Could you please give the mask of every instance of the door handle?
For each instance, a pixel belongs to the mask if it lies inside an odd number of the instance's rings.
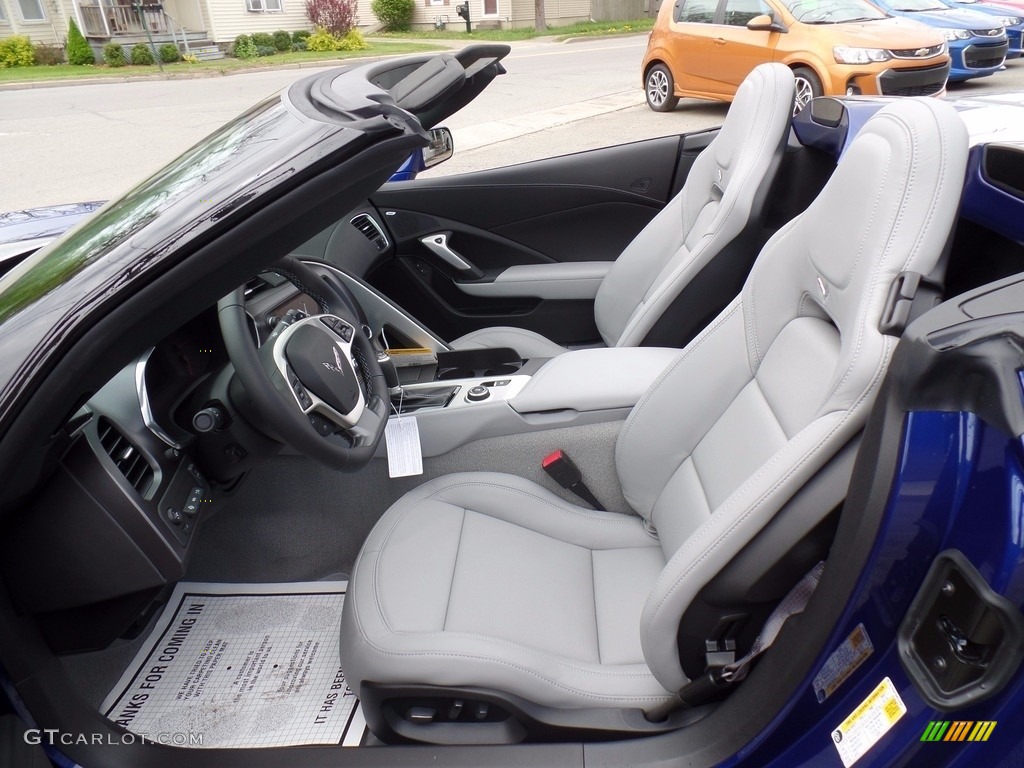
[[[714,44],[717,45],[722,45],[726,44],[727,41],[723,38],[715,38],[714,40]]]
[[[449,243],[450,232],[439,232],[421,238],[420,242],[437,257],[459,272],[476,279],[482,277],[484,273],[461,255],[452,249]]]

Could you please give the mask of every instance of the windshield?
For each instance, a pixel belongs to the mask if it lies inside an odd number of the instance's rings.
[[[919,12],[943,10],[947,10],[950,8],[937,0],[897,0],[890,6],[894,11],[907,12]]]
[[[809,24],[831,24],[882,19],[887,17],[885,13],[864,0],[787,0],[786,7],[798,22]]]

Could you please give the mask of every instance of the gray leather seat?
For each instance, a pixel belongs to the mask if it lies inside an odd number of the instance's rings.
[[[863,127],[815,203],[773,237],[760,254],[741,294],[684,349],[633,409],[617,438],[616,467],[625,497],[637,515],[596,512],[568,503],[528,480],[493,472],[443,476],[409,493],[386,512],[366,541],[353,572],[341,624],[341,663],[354,690],[367,692],[366,683],[486,689],[552,708],[595,711],[604,708],[656,709],[687,683],[676,643],[681,618],[697,594],[862,427],[898,338],[879,332],[890,286],[901,272],[936,273],[958,207],[968,148],[966,129],[952,107],[935,99],[905,99],[885,107]]]
[[[690,281],[757,217],[785,150],[792,110],[794,82],[791,70],[782,64],[770,63],[757,66],[742,83],[718,135],[696,159],[681,190],[620,254],[598,289],[594,307],[595,321],[606,346],[639,346],[654,325]],[[524,358],[552,357],[568,350],[538,333],[519,328],[495,327],[478,330],[450,342],[453,349],[512,347]]]

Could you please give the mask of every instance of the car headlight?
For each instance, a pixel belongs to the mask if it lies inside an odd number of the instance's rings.
[[[968,30],[964,29],[945,29],[943,33],[947,41],[961,40],[970,39],[972,36]]]
[[[833,50],[835,59],[839,63],[843,64],[856,65],[867,64],[873,62],[881,62],[889,60],[891,56],[887,50],[882,49],[840,46],[836,46]]]
[[[1000,19],[1002,26],[1007,27],[1014,26],[1020,23],[1021,19],[1018,17],[1004,17]]]

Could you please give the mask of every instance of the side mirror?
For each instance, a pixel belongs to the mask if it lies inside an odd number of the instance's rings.
[[[423,167],[428,168],[438,165],[452,157],[454,149],[452,133],[447,127],[440,127],[429,130],[430,143],[422,149]]]
[[[787,32],[786,28],[778,23],[770,15],[762,14],[752,18],[746,25],[747,29],[754,31]]]

